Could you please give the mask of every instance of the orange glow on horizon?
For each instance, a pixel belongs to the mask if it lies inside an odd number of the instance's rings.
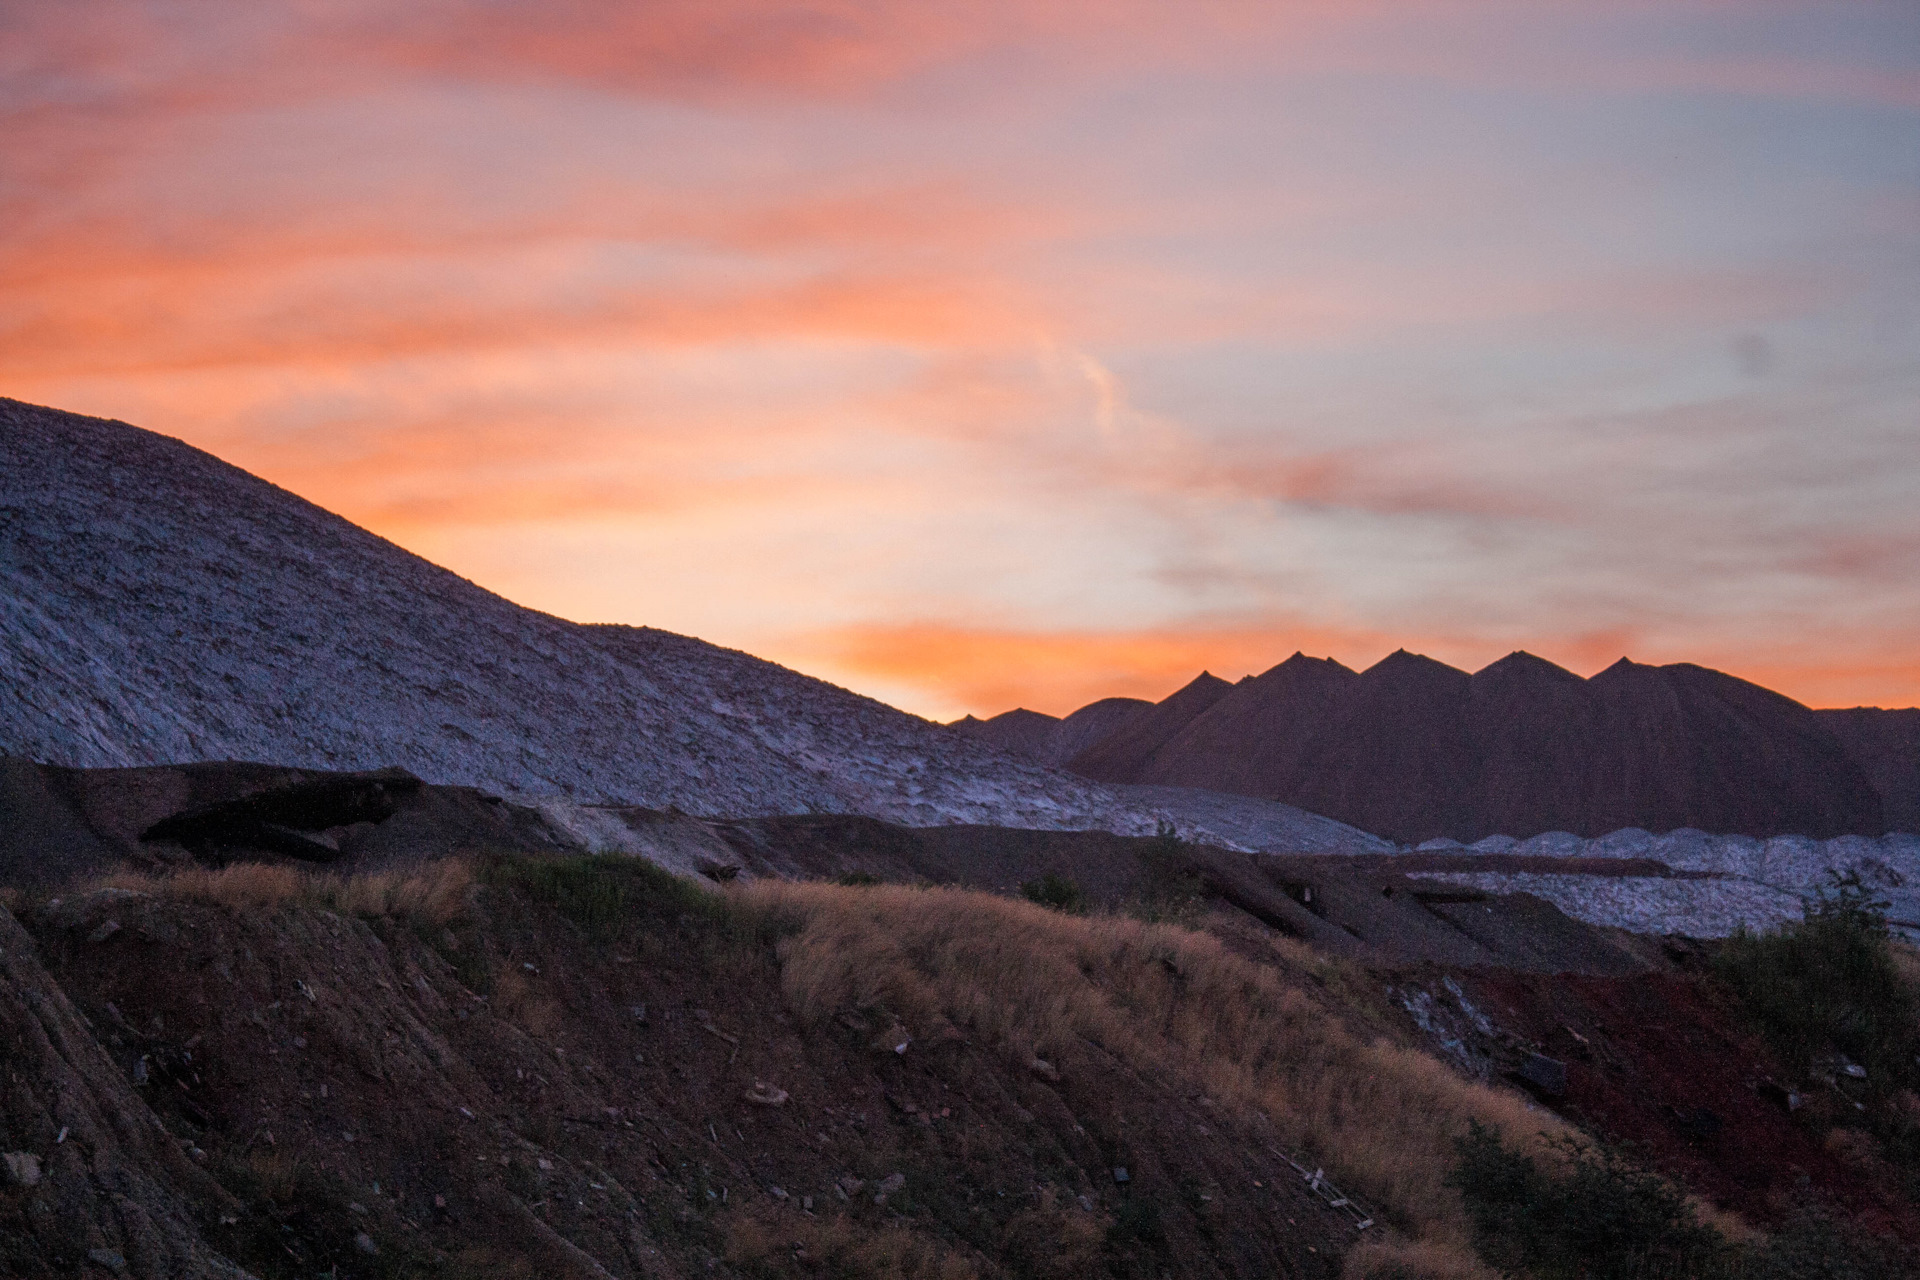
[[[1018,707],[1060,717],[1101,698],[1122,696],[1158,702],[1205,671],[1230,681],[1262,673],[1299,650],[1313,657],[1333,657],[1360,671],[1399,647],[1472,671],[1506,655],[1456,637],[1397,637],[1279,624],[1189,631],[1157,630],[1117,633],[997,631],[927,624],[846,629],[797,639],[784,646],[800,665],[855,684],[875,682],[924,690],[921,712],[946,721],[968,713],[984,719]],[[1837,666],[1755,665],[1737,655],[1648,656],[1618,647],[1621,637],[1587,637],[1556,644],[1518,646],[1588,677],[1623,656],[1640,662],[1687,661],[1725,671],[1815,707],[1920,706],[1920,663]]]

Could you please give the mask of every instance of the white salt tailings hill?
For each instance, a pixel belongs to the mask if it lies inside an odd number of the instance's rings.
[[[1077,777],[1021,762],[943,727],[746,654],[652,629],[575,624],[514,605],[291,494],[178,441],[128,426],[0,399],[0,752],[88,768],[229,758],[338,770],[400,765],[431,781],[725,816],[851,811],[919,826],[959,822],[1149,834],[1168,816],[1187,834],[1227,843],[1171,806],[1139,804]],[[1370,852],[1380,842],[1339,824],[1275,804],[1253,847],[1290,848],[1295,836]]]
[[[1417,847],[1420,852],[1503,854],[1571,859],[1647,859],[1702,877],[1681,879],[1497,872],[1415,873],[1496,893],[1527,892],[1546,899],[1574,918],[1639,932],[1684,934],[1696,937],[1727,936],[1742,927],[1759,931],[1801,918],[1803,902],[1833,888],[1835,876],[1857,876],[1863,889],[1888,904],[1888,917],[1910,937],[1920,937],[1920,836],[1897,832],[1878,837],[1849,835],[1820,840],[1799,836],[1716,835],[1688,828],[1656,835],[1634,827],[1590,839],[1558,831],[1521,840],[1493,835],[1466,847],[1452,840],[1432,840]]]

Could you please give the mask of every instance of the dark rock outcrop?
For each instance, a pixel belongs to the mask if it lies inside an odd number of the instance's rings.
[[[0,757],[0,887],[55,890],[107,874],[123,864],[150,871],[200,860],[221,863],[276,855],[332,864],[341,871],[384,869],[478,848],[540,854],[576,850],[579,840],[535,809],[470,788],[431,786],[398,769],[336,774],[233,762],[82,771]]]
[[[189,809],[161,820],[140,833],[142,842],[168,841],[178,843],[202,858],[227,851],[258,850],[280,853],[310,861],[331,862],[341,855],[339,843],[323,835],[328,829],[364,823],[377,824],[395,815],[403,799],[420,791],[421,780],[399,769],[373,773],[331,775]]]

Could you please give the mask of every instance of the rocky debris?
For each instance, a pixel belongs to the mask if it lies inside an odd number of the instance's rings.
[[[1557,831],[1521,841],[1497,835],[1464,847],[1452,842],[1444,852],[1455,857],[1448,870],[1412,869],[1418,853],[1408,860],[1411,876],[1496,893],[1528,893],[1544,899],[1577,919],[1641,933],[1723,938],[1743,927],[1760,932],[1801,918],[1805,901],[1832,887],[1835,876],[1858,875],[1866,888],[1889,904],[1889,919],[1911,935],[1920,934],[1920,836],[1896,832],[1878,838],[1843,836],[1822,841],[1800,836],[1777,836],[1765,840],[1685,829],[1655,835],[1642,829],[1626,829],[1592,840]],[[1666,869],[1660,877],[1593,874],[1607,861]],[[1506,864],[1484,872],[1470,869],[1476,855]],[[1516,870],[1510,859],[1530,859],[1527,870]],[[1549,871],[1541,859],[1555,859],[1561,867]]]
[[[40,1156],[30,1152],[12,1151],[1,1156],[9,1185],[27,1188],[38,1186],[42,1175]]]
[[[1539,1053],[1529,1053],[1514,1074],[1522,1082],[1546,1098],[1559,1098],[1565,1095],[1567,1087],[1566,1063]]]
[[[9,912],[0,907],[0,1060],[6,1083],[0,1094],[0,1147],[10,1148],[4,1158],[6,1176],[17,1192],[0,1203],[0,1237],[7,1237],[10,1263],[39,1274],[64,1269],[61,1261],[88,1257],[115,1273],[144,1278],[181,1276],[240,1277],[246,1274],[204,1240],[196,1220],[234,1207],[233,1199],[185,1154],[112,1060],[64,992],[40,966],[33,941]]]
[[[762,1081],[755,1081],[753,1087],[743,1095],[746,1101],[759,1106],[775,1107],[784,1106],[789,1100],[790,1094],[785,1090]]]

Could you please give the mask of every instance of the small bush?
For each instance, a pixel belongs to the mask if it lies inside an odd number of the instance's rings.
[[[882,883],[879,877],[869,872],[861,870],[854,870],[842,874],[835,879],[835,883],[845,886],[852,887],[872,886]]]
[[[1870,1086],[1884,1088],[1913,1077],[1914,1052],[1920,1048],[1915,993],[1892,952],[1883,902],[1875,900],[1854,874],[1835,878],[1833,887],[1808,904],[1804,922],[1764,935],[1737,934],[1723,949],[1716,966],[1748,1017],[1783,1061],[1796,1071],[1807,1071],[1819,1055],[1839,1051],[1867,1068]]]
[[[1050,872],[1039,880],[1026,882],[1021,887],[1023,895],[1030,901],[1049,909],[1073,915],[1083,914],[1086,908],[1085,895],[1076,882],[1069,878]]]
[[[1554,1143],[1565,1157],[1565,1170],[1549,1175],[1531,1158],[1506,1148],[1497,1135],[1475,1122],[1457,1144],[1460,1160],[1447,1181],[1463,1196],[1473,1228],[1474,1244],[1486,1261],[1507,1274],[1523,1274],[1539,1280],[1866,1280],[1911,1275],[1878,1241],[1819,1212],[1802,1212],[1770,1238],[1739,1247],[1698,1219],[1678,1188],[1632,1163],[1617,1149],[1599,1149],[1571,1137]]]
[[[551,906],[599,942],[615,936],[629,920],[687,915],[712,920],[725,915],[726,900],[641,858],[615,855],[591,855],[552,859],[538,859],[504,856],[491,859],[482,868],[482,878],[490,885],[509,889]]]
[[[1565,1176],[1549,1176],[1532,1157],[1507,1149],[1497,1134],[1476,1122],[1457,1144],[1459,1162],[1448,1181],[1464,1198],[1479,1252],[1494,1266],[1548,1280],[1688,1280],[1731,1274],[1732,1249],[1719,1233],[1699,1222],[1681,1192],[1662,1178],[1636,1167],[1614,1148],[1595,1148],[1572,1136],[1557,1143],[1567,1160]]]

